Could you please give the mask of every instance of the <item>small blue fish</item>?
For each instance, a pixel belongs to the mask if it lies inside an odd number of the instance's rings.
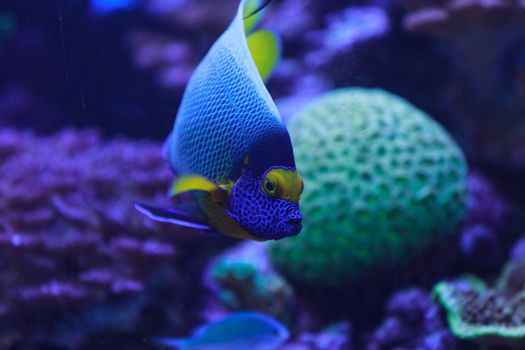
[[[176,118],[173,130],[165,144],[165,156],[172,169],[180,176],[169,190],[172,196],[191,190],[199,209],[177,208],[158,208],[142,204],[137,205],[138,210],[156,220],[213,232],[218,232],[231,237],[261,241],[297,235],[301,229],[302,215],[299,208],[299,199],[303,189],[303,181],[296,169],[291,141],[287,130],[263,81],[269,77],[278,60],[280,49],[279,41],[273,32],[264,30],[252,32],[264,13],[263,4],[258,0],[241,0],[237,13],[229,27],[216,42],[196,69],[189,82]]]
[[[173,339],[167,338],[159,339],[158,343],[170,347],[182,350],[273,350],[277,348],[289,338],[289,332],[286,327],[274,319],[263,314],[252,312],[237,312],[217,322],[205,325],[198,328],[190,338],[184,339]]]

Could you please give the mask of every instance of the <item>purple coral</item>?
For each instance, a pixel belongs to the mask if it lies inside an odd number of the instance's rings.
[[[381,325],[365,338],[364,349],[369,350],[404,349],[452,350],[457,349],[457,343],[452,334],[448,331],[444,322],[441,318],[439,307],[432,300],[430,296],[426,291],[419,289],[410,289],[394,294],[389,300],[386,307],[387,315]]]
[[[380,7],[349,7],[339,13],[327,16],[326,21],[328,25],[327,29],[322,31],[317,31],[309,33],[308,37],[312,42],[321,47],[322,55],[327,57],[344,54],[348,54],[356,46],[384,36],[390,31],[390,21],[386,11]],[[304,58],[315,67],[315,60]]]
[[[194,69],[206,51],[225,28],[233,17],[238,3],[234,0],[222,1],[220,6],[213,0],[174,1],[170,0],[140,0],[139,2],[143,11],[155,17],[156,22],[169,30],[159,30],[158,25],[148,28],[138,27],[130,32],[127,39],[128,45],[132,53],[134,64],[138,69],[153,73],[157,84],[181,95]]]
[[[151,308],[153,300],[158,300],[150,284],[155,279],[163,279],[162,289],[170,285],[166,280],[177,281],[179,273],[171,268],[184,257],[177,246],[190,242],[194,236],[175,233],[173,226],[156,223],[144,217],[134,209],[134,201],[142,201],[169,204],[164,194],[172,176],[161,159],[161,144],[117,139],[105,143],[97,132],[90,130],[82,131],[66,130],[54,136],[39,138],[27,132],[0,130],[0,251],[0,343],[6,350],[20,345],[33,346],[41,342],[53,344],[64,340],[55,338],[52,325],[65,322],[58,311],[65,307],[72,313],[82,314],[97,302],[101,308],[112,305],[110,300],[121,300],[131,297],[147,300],[133,317],[141,317],[144,308]],[[164,310],[171,313],[169,305],[185,293],[182,285],[165,302]],[[89,340],[88,327],[76,338],[81,343]],[[47,321],[41,322],[28,318],[32,314],[38,314]],[[89,332],[108,331],[102,326]],[[110,323],[113,316],[109,313],[104,316]],[[124,326],[123,322],[115,322],[116,327]],[[139,330],[147,333],[149,325]]]
[[[142,30],[137,30],[129,35],[128,43],[133,53],[133,60],[136,67],[140,69],[153,72],[159,85],[166,88],[177,90],[181,92],[184,88],[192,73],[194,68],[198,63],[196,59],[195,50],[189,42]]]
[[[495,232],[489,226],[481,225],[475,225],[465,228],[461,233],[460,246],[464,257],[479,268],[486,269],[492,269],[498,266],[502,262],[503,252],[502,242]]]
[[[293,341],[279,349],[280,350],[351,350],[352,332],[351,325],[347,322],[343,321],[330,326],[317,333],[307,332],[302,333]]]
[[[498,190],[493,181],[478,171],[472,169],[469,174],[467,186],[469,195],[468,202],[468,214],[466,220],[466,225],[475,224],[483,224],[499,230],[504,228],[509,216],[510,208],[505,198]]]
[[[510,255],[510,259],[511,261],[515,261],[523,259],[525,259],[525,235],[519,239],[517,240],[511,250]]]
[[[503,262],[505,244],[508,239],[505,234],[508,229],[508,221],[510,213],[510,206],[505,198],[488,178],[477,171],[471,171],[468,180],[468,213],[461,230],[459,246],[463,257],[472,268],[479,270],[478,272],[497,271]]]

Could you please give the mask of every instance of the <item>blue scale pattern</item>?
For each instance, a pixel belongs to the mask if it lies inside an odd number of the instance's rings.
[[[277,109],[260,76],[249,51],[244,31],[243,14],[243,0],[231,25],[213,46],[195,71],[187,87],[168,145],[168,160],[175,171],[180,174],[198,174],[219,183],[229,180],[235,180],[241,175],[244,155],[255,158],[259,169],[264,170],[271,166],[294,166],[293,155],[288,133],[278,113]],[[263,147],[265,152],[253,151],[255,147]]]
[[[301,223],[302,217],[298,203],[291,202],[277,197],[270,197],[265,194],[260,189],[262,182],[262,178],[254,176],[247,170],[241,177],[234,188],[229,204],[232,211],[238,215],[237,219],[240,225],[256,237],[268,240],[272,239],[276,240],[291,236],[297,235],[300,231],[302,227]]]

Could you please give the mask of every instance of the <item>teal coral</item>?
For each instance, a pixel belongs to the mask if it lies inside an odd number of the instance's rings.
[[[278,317],[287,306],[286,304],[291,295],[291,290],[287,283],[281,278],[276,276],[265,277],[260,274],[253,265],[245,262],[221,262],[215,266],[212,272],[212,277],[215,283],[220,287],[221,291],[218,297],[225,306],[232,310],[253,310],[264,311]]]
[[[463,154],[443,128],[422,112],[401,98],[378,89],[346,88],[333,91],[320,98],[293,119],[289,126],[298,168],[305,181],[305,188],[301,202],[304,218],[304,228],[299,236],[270,245],[272,259],[278,268],[297,280],[326,285],[340,284],[362,276],[373,268],[383,268],[402,264],[443,235],[453,231],[464,216],[466,205],[466,166]]]
[[[472,278],[454,282],[440,282],[434,288],[433,294],[446,311],[450,329],[456,337],[467,340],[471,340],[482,344],[523,348],[525,344],[525,286],[524,281],[525,273],[525,261],[509,264],[496,288],[489,288],[480,280]],[[520,288],[516,288],[516,275],[521,279]]]
[[[293,291],[291,287],[278,273],[267,267],[262,254],[267,251],[260,249],[250,244],[246,244],[233,248],[231,252],[218,258],[210,267],[211,286],[221,304],[231,311],[251,310],[264,312],[279,318],[286,318],[286,312],[289,308],[293,295]],[[253,255],[249,258],[242,255],[243,251]]]

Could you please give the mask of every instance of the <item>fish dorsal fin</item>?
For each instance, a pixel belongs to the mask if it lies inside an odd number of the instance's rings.
[[[267,30],[260,30],[250,34],[247,38],[248,46],[253,59],[263,81],[266,81],[270,76],[276,66],[281,54],[281,49],[280,42],[277,36],[274,32]]]
[[[255,28],[260,22],[265,13],[265,9],[261,9],[259,12],[254,13],[261,5],[261,0],[245,0],[244,8],[243,13],[244,26],[246,35],[252,32]]]
[[[201,176],[197,175],[186,175],[182,176],[175,180],[170,188],[168,195],[172,197],[185,192],[192,191],[202,191],[210,193],[215,201],[222,201],[227,194],[222,188],[211,181]]]

